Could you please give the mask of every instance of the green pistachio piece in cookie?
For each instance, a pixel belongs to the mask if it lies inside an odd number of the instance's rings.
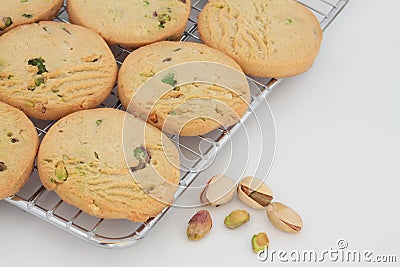
[[[45,60],[43,58],[39,57],[40,58],[35,58],[28,61],[28,64],[32,66],[36,66],[38,69],[38,70],[37,74],[41,74],[45,72],[48,72],[44,64],[45,62]]]
[[[26,104],[31,107],[35,107],[35,103],[29,100],[26,100]]]
[[[0,22],[0,31],[2,31],[6,29],[7,27],[11,26],[13,22],[11,18],[9,17],[3,17],[1,21]]]
[[[150,161],[150,158],[147,150],[144,146],[140,146],[140,147],[135,148],[134,152],[134,156],[137,160],[146,162],[147,163],[151,162]]]
[[[171,16],[167,14],[163,13],[164,14],[159,14],[157,17],[157,18],[159,22],[159,27],[160,29],[164,29],[165,28],[165,24],[169,21],[171,20]]]
[[[4,21],[5,22],[5,26],[8,27],[12,25],[12,23],[13,23],[11,18],[10,17],[6,17]]]
[[[129,168],[133,172],[144,169],[146,167],[146,163],[150,163],[150,158],[149,154],[147,150],[144,146],[140,146],[134,149],[134,156],[139,162],[137,166]]]
[[[35,85],[38,86],[39,86],[44,83],[44,78],[42,77],[37,77],[33,80],[35,81]]]
[[[150,72],[143,72],[139,74],[141,76],[148,77],[152,77],[156,74],[152,71],[148,71]]]
[[[175,79],[175,74],[173,73],[169,73],[160,81],[166,84],[168,84],[172,86],[174,86],[178,83],[177,82]]]
[[[292,24],[293,22],[293,20],[291,19],[287,19],[285,22],[286,25]]]
[[[28,19],[34,17],[32,16],[34,15],[25,13],[21,15],[23,16],[21,17],[27,18]]]
[[[62,182],[66,181],[68,177],[68,173],[66,168],[63,162],[58,162],[56,166],[55,174],[57,181],[61,181]]]

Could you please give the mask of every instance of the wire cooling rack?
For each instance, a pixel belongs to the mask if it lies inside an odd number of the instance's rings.
[[[88,242],[102,247],[111,248],[131,246],[141,240],[170,208],[166,208],[156,217],[151,219],[144,223],[135,223],[125,220],[111,220],[96,218],[88,215],[76,208],[71,206],[64,202],[53,192],[48,191],[41,185],[35,165],[29,181],[21,191],[5,200],[27,212],[44,220]],[[185,190],[196,178],[201,171],[220,150],[241,126],[242,122],[227,130],[219,129],[209,135],[182,139],[172,136],[171,140],[176,144],[188,160],[181,162],[181,185],[175,195],[175,199],[179,198]],[[320,21],[321,26],[324,31],[350,0],[301,0],[300,2],[310,9]],[[272,78],[262,79],[247,77],[252,82],[258,87],[258,91],[252,94],[252,100],[249,111],[244,115],[241,121],[246,121],[251,115],[250,110],[254,110],[282,80]],[[192,0],[192,9],[182,41],[201,42],[197,30],[197,16],[208,1],[204,0]],[[100,106],[122,109],[117,94],[116,86],[109,97]],[[33,120],[41,140],[54,122]],[[130,52],[119,46],[111,47],[117,63],[121,65]],[[54,19],[58,21],[69,22],[65,5]]]

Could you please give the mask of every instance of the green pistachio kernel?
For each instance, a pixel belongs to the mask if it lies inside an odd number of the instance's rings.
[[[235,229],[239,227],[244,224],[250,220],[250,214],[245,210],[234,210],[236,211],[232,211],[229,215],[225,217],[224,223],[226,227],[231,229]]]
[[[254,235],[253,236],[251,240],[253,251],[256,253],[263,251],[268,247],[269,243],[269,239],[266,233],[262,232]]]
[[[0,24],[0,31],[3,31],[4,30],[8,27],[12,25],[13,21],[12,21],[11,17],[3,17]]]
[[[56,164],[55,174],[57,181],[62,181],[62,182],[66,181],[68,177],[68,173],[66,168],[63,162],[60,162]]]
[[[31,107],[35,107],[35,103],[29,100],[26,100],[26,104]]]
[[[147,72],[143,72],[139,74],[140,76],[149,77],[153,77],[155,75],[154,71],[151,71]]]
[[[285,22],[286,25],[292,24],[293,22],[293,20],[291,19],[287,19]]]
[[[158,14],[157,18],[159,22],[159,25],[158,25],[160,29],[164,29],[165,28],[165,24],[169,21],[171,21],[171,16],[169,14],[161,13],[163,14]]]
[[[172,86],[174,86],[178,83],[177,82],[175,79],[175,74],[173,73],[169,73],[165,76],[164,76],[162,80],[160,81],[166,84],[168,84]]]
[[[36,66],[38,69],[38,70],[37,74],[41,74],[45,72],[48,72],[44,64],[45,62],[45,60],[43,58],[39,57],[40,58],[35,58],[28,61],[28,64],[32,66]]]
[[[144,146],[140,146],[134,149],[134,156],[139,162],[137,166],[129,168],[133,172],[146,168],[146,163],[150,163],[150,156],[147,150]]]
[[[36,87],[37,86],[39,86],[45,82],[43,77],[38,77],[34,79]]]
[[[32,16],[34,15],[25,13],[21,15],[23,16],[21,17],[27,18],[28,19],[34,17]]]

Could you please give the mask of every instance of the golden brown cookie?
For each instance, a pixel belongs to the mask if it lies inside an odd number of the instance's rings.
[[[24,24],[28,24],[34,22],[48,20],[52,20],[56,15],[60,9],[63,3],[63,0],[7,0],[1,2],[0,7],[0,35],[1,35],[18,26]]]
[[[39,144],[38,134],[33,124],[25,114],[19,110],[0,101],[0,112],[1,116],[0,123],[0,199],[8,197],[18,192],[28,180],[31,173]]]
[[[155,216],[164,208],[173,202],[173,197],[179,182],[179,155],[177,149],[170,140],[157,129],[125,112],[115,109],[105,108],[80,111],[66,116],[53,125],[44,138],[39,150],[37,163],[40,178],[44,186],[49,190],[53,190],[66,202],[93,216],[113,219],[124,218],[134,221],[144,221]]]
[[[198,17],[198,28],[201,39],[204,43],[225,53],[235,59],[243,69],[246,74],[257,76],[281,78],[296,75],[306,71],[311,67],[319,51],[322,39],[322,32],[319,22],[313,13],[306,7],[294,0],[251,0],[247,1],[237,0],[210,0]]]
[[[57,119],[75,111],[94,108],[107,98],[114,86],[117,74],[117,65],[110,49],[101,37],[93,31],[80,26],[57,22],[42,22],[35,24],[23,25],[7,33],[0,38],[0,100],[23,110],[28,116],[45,120]]]
[[[130,48],[134,48],[162,40],[179,40],[185,29],[190,12],[190,0],[133,0],[129,1],[123,0],[67,0],[67,9],[70,21],[75,24],[81,25],[92,29],[99,33],[109,44],[118,44]]]
[[[193,136],[205,134],[221,126],[228,127],[238,122],[243,115],[247,111],[250,100],[250,93],[249,86],[241,69],[235,61],[221,52],[201,44],[186,42],[175,42],[163,41],[134,50],[125,60],[120,68],[118,94],[121,101],[128,111],[152,124],[165,132],[185,136]]]

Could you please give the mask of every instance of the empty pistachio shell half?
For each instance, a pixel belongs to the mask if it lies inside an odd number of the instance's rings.
[[[202,204],[214,206],[219,206],[224,204],[232,200],[234,196],[236,187],[235,181],[231,178],[227,176],[219,174],[212,177],[207,183],[200,195],[200,200]]]
[[[242,179],[238,185],[237,190],[238,198],[244,203],[250,207],[256,209],[263,209],[268,206],[271,202],[273,198],[273,194],[271,189],[264,183],[260,180],[256,178],[250,176]]]
[[[234,210],[236,211],[232,211],[227,217],[226,215],[224,222],[225,226],[231,229],[235,229],[239,227],[244,224],[250,220],[250,214],[245,210]]]
[[[186,233],[189,240],[198,240],[202,238],[207,235],[210,231],[212,227],[212,220],[210,214],[207,210],[202,210],[198,212],[197,212],[189,221]]]
[[[300,216],[294,210],[283,204],[279,202],[274,202],[269,205],[267,209],[267,215],[272,224],[277,228],[282,231],[290,233],[297,233],[301,230],[303,226],[303,222]]]
[[[263,251],[268,247],[269,243],[269,239],[266,233],[262,232],[259,233],[254,235],[253,236],[251,240],[252,246],[253,251],[256,253]]]

